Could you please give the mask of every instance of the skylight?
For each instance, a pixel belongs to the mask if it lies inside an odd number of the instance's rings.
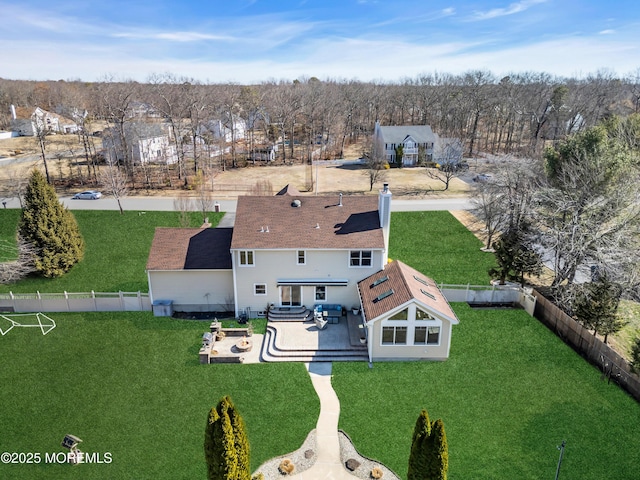
[[[421,289],[421,292],[426,296],[434,300],[436,300],[436,297],[432,294],[428,292],[423,289]]]
[[[389,279],[389,277],[385,275],[385,276],[380,278],[370,285],[370,288],[372,288],[385,282]]]
[[[431,286],[425,279],[418,277],[415,275],[414,274],[414,279],[423,284],[426,286]]]
[[[394,293],[393,289],[391,289],[377,296],[373,301],[375,303],[379,302],[381,300],[390,296]]]

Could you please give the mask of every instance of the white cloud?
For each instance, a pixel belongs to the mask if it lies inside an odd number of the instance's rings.
[[[193,42],[209,40],[212,41],[237,41],[238,39],[234,37],[221,35],[215,35],[196,32],[123,32],[121,33],[115,33],[110,36],[117,38],[140,39],[145,39],[164,40],[176,42]]]
[[[608,35],[617,33],[612,29],[606,29],[599,32],[600,35]]]
[[[483,12],[475,12],[470,19],[474,20],[486,20],[520,13],[527,10],[537,4],[544,3],[548,0],[523,0],[519,2],[511,3],[508,7],[502,8],[496,8]]]

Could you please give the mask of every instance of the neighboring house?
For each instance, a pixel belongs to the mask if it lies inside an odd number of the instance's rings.
[[[392,194],[386,185],[378,196],[305,196],[289,185],[274,196],[240,196],[238,200],[233,229],[181,229],[157,228],[153,240],[147,266],[151,302],[161,304],[171,302],[175,311],[226,311],[231,308],[235,316],[245,315],[252,317],[266,316],[268,309],[299,311],[325,304],[360,308],[366,328],[370,359],[413,358],[445,359],[448,355],[451,327],[457,320],[446,300],[433,281],[400,262],[388,263],[388,250]]]
[[[358,290],[362,304],[362,313],[367,330],[369,360],[414,359],[446,359],[449,355],[452,325],[458,324],[458,319],[442,293],[433,280],[414,269],[399,261],[393,261],[382,270],[358,282]]]
[[[156,118],[154,119],[162,118],[162,114],[153,107],[153,106],[143,102],[138,101],[134,101],[129,104],[126,113],[128,118],[132,119],[137,118],[142,120]]]
[[[386,160],[390,164],[396,163],[396,152],[399,145],[403,145],[403,155],[402,162],[403,166],[414,166],[418,165],[420,160],[427,162],[433,161],[434,145],[436,141],[436,137],[430,126],[426,125],[418,126],[382,126],[376,121],[374,132],[374,145],[376,149]]]
[[[61,133],[76,133],[80,127],[72,120],[57,114],[42,109],[38,107],[34,108],[18,107],[11,105],[11,113],[12,117],[11,124],[12,130],[16,132],[21,136],[37,136],[38,132]]]
[[[271,162],[275,161],[277,148],[276,146],[271,146],[263,148],[256,148],[251,152],[249,156],[250,160],[257,161]]]
[[[464,145],[461,140],[457,138],[442,138],[435,134],[436,140],[434,146],[434,152],[432,161],[442,166],[447,164],[452,165],[456,165],[462,162]]]
[[[203,126],[199,127],[198,135],[203,136],[210,135],[215,140],[222,140],[229,143],[235,140],[236,141],[244,139],[246,132],[246,123],[244,119],[236,116],[231,120],[227,114],[220,119],[213,119],[206,122]]]
[[[175,164],[178,160],[176,146],[172,141],[169,132],[162,123],[154,123],[131,122],[124,124],[124,142],[118,128],[114,127],[106,129],[102,132],[103,149],[106,161],[110,163],[124,162],[125,158],[125,147],[130,153],[130,159],[135,164],[157,163],[168,164]]]

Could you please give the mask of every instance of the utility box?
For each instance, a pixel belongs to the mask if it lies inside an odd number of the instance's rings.
[[[172,316],[173,312],[172,300],[157,300],[153,302],[152,307],[153,312],[155,317],[168,317]]]

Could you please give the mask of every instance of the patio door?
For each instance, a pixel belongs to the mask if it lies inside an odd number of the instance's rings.
[[[281,293],[281,302],[282,306],[298,306],[302,305],[301,296],[301,285],[286,285],[280,287]]]

